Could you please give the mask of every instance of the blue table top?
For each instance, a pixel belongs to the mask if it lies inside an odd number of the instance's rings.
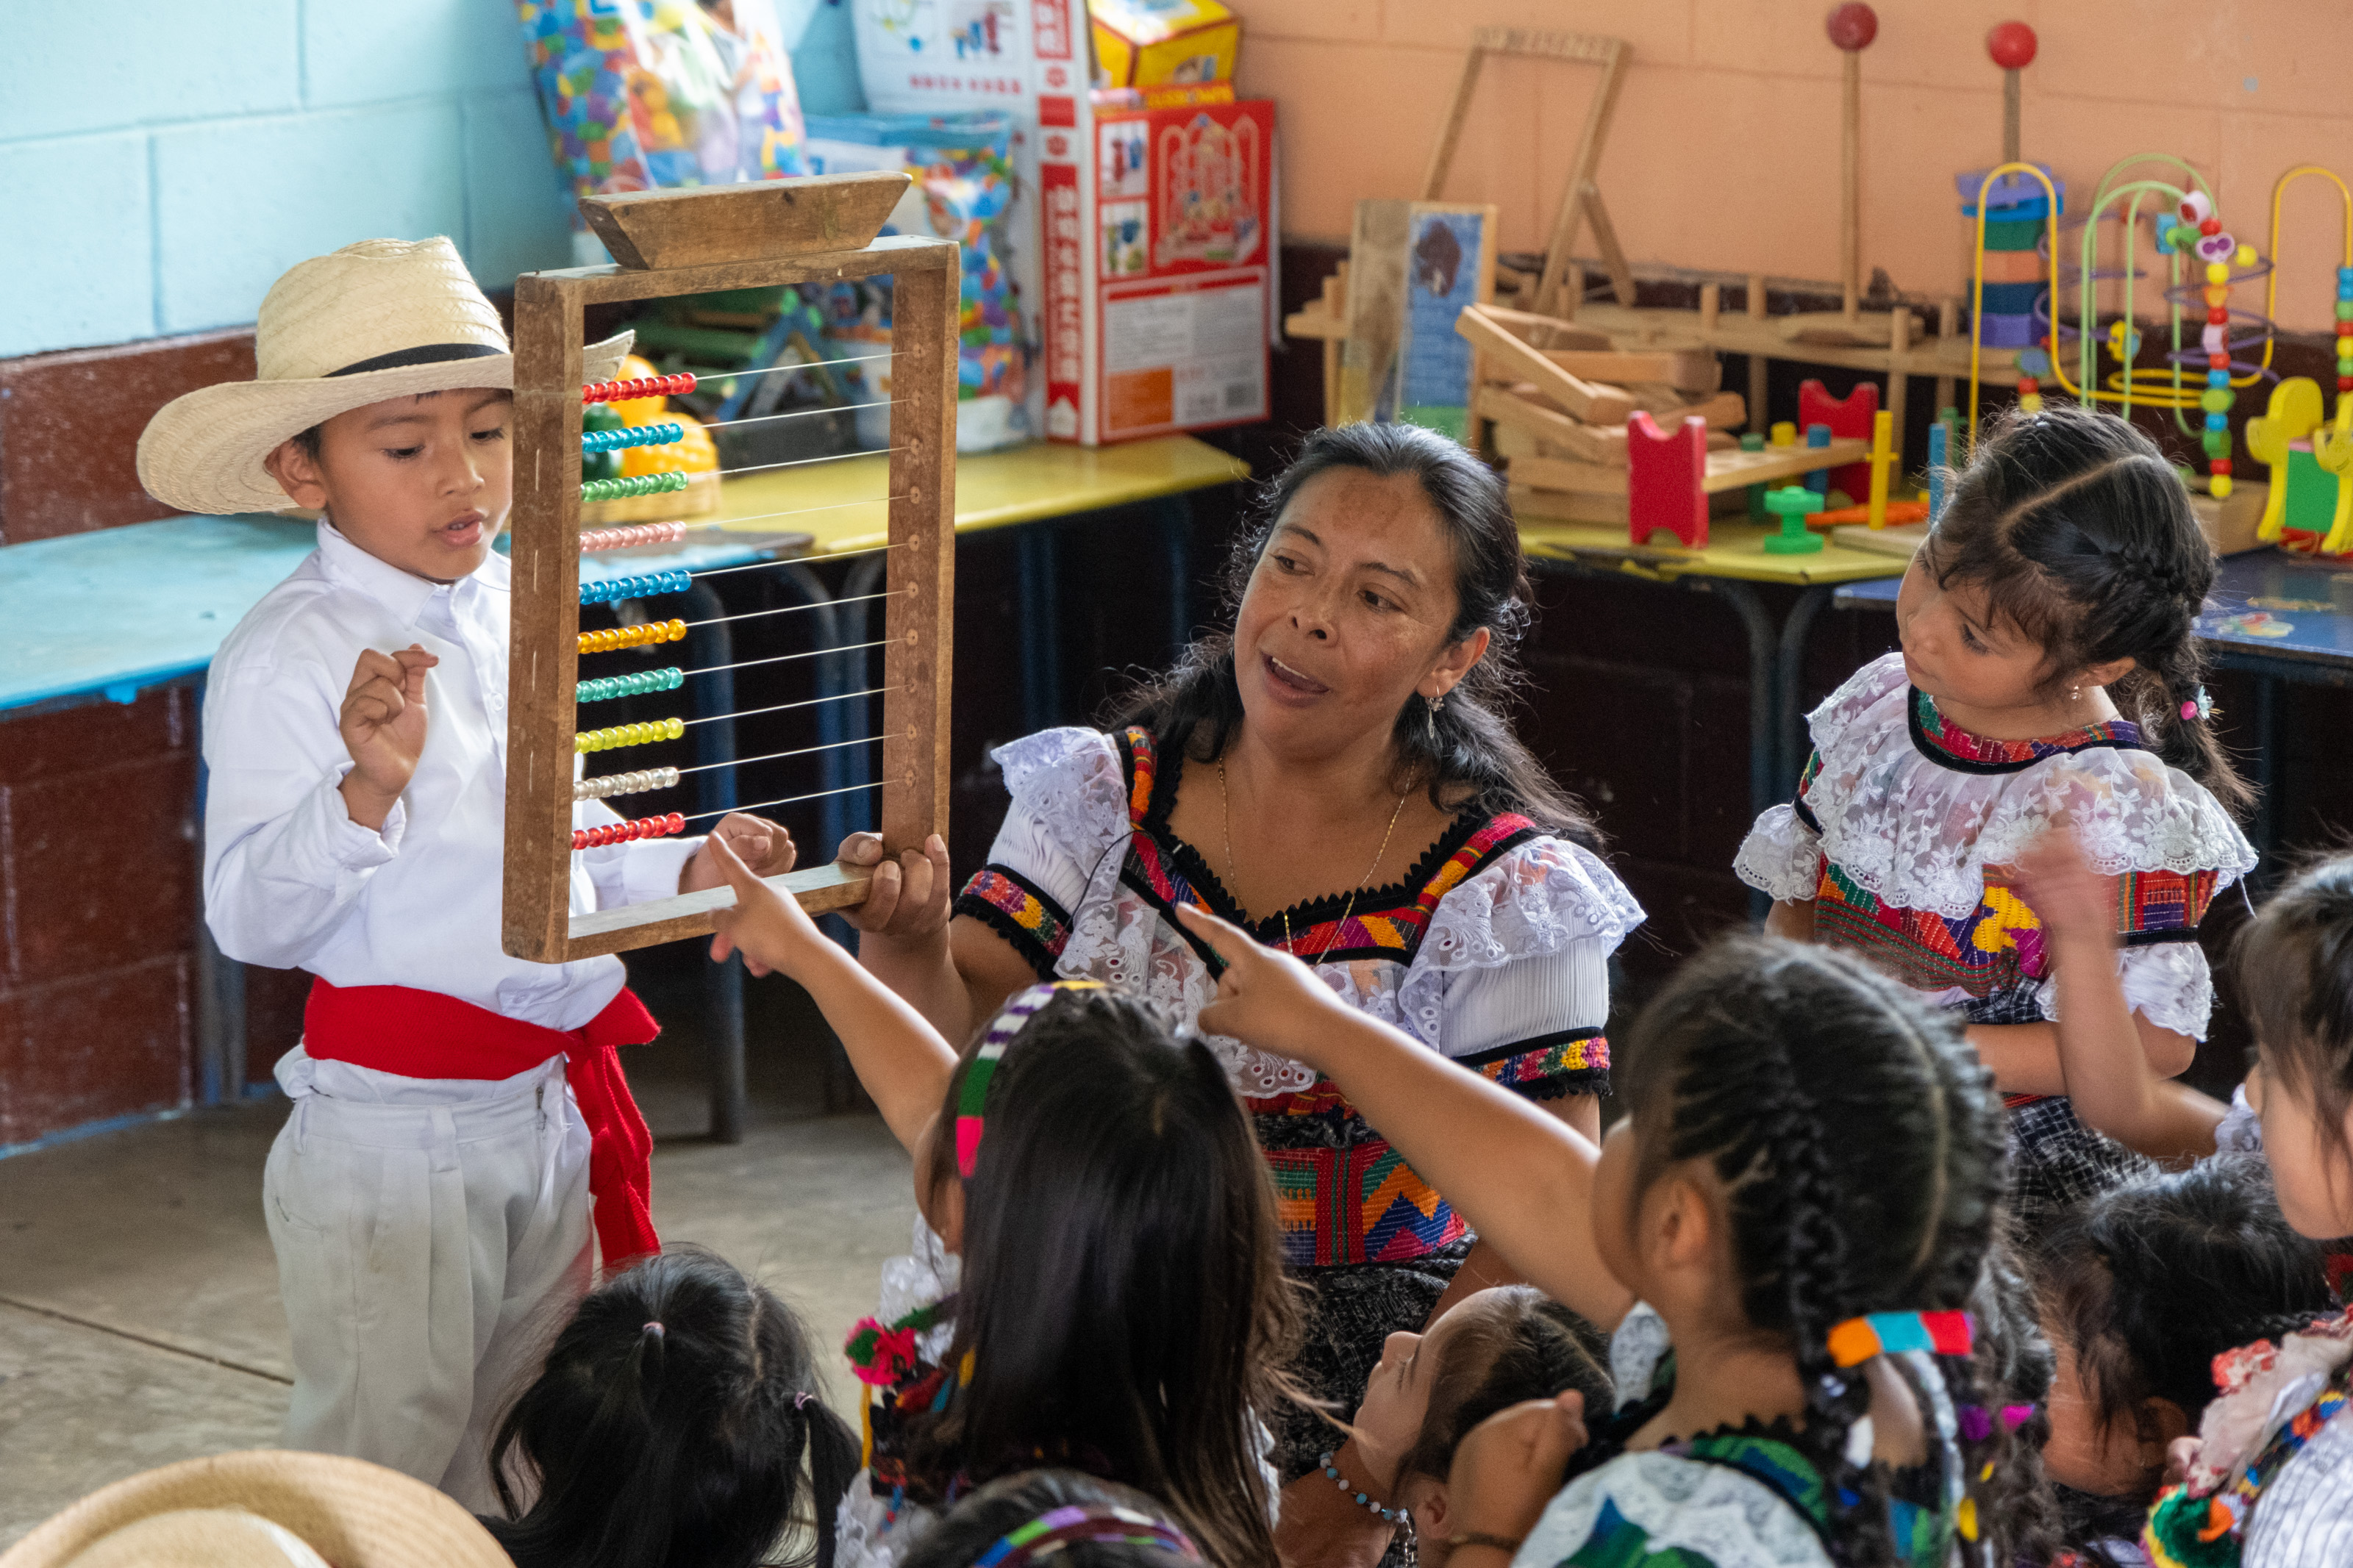
[[[16,545],[0,551],[0,623],[20,628],[8,657],[0,660],[0,710],[101,696],[127,703],[142,689],[203,672],[231,629],[261,596],[294,569],[316,546],[316,525],[301,520],[248,517],[182,517]],[[582,575],[590,579],[670,568],[706,570],[797,552],[807,534],[719,533],[670,546],[619,552],[584,563]]]
[[[2353,668],[2353,558],[2314,557],[2269,548],[2226,556],[2197,629],[2212,651],[2258,660],[2299,662],[2335,668]],[[1889,577],[1843,584],[1835,591],[1834,603],[1841,608],[1892,609],[1900,578]]]

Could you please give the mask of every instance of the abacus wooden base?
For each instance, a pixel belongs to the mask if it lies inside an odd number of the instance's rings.
[[[713,911],[733,905],[733,889],[725,886],[621,908],[570,916],[566,951],[572,959],[622,951],[707,934],[712,931]],[[763,879],[793,897],[812,915],[862,903],[872,877],[872,868],[835,862]]]

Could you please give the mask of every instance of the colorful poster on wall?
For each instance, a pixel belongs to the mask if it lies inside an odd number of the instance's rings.
[[[1367,199],[1356,206],[1347,289],[1349,331],[1341,353],[1340,420],[1419,423],[1460,439],[1466,434],[1475,374],[1474,354],[1453,327],[1463,305],[1493,301],[1498,212],[1493,206]]]

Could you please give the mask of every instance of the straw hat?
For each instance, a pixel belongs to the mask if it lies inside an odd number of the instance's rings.
[[[139,442],[136,466],[144,489],[167,504],[202,514],[268,511],[291,507],[292,500],[262,465],[262,458],[285,440],[338,414],[392,397],[468,387],[512,387],[513,356],[499,318],[448,237],[419,241],[366,240],[293,266],[272,285],[259,310],[256,343],[258,379],[203,388],[170,402],[151,419]],[[633,334],[624,333],[584,350],[584,381],[612,379],[630,347]]]
[[[0,1568],[310,1568],[321,1557],[337,1568],[512,1568],[494,1539],[457,1502],[419,1480],[364,1461],[337,1456],[268,1450],[234,1453],[168,1466],[106,1487],[48,1520],[0,1556]]]

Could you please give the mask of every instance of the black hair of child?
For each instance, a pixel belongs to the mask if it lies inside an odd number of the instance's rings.
[[[1398,1480],[1413,1474],[1446,1481],[1458,1447],[1472,1428],[1497,1412],[1525,1401],[1550,1398],[1573,1388],[1583,1395],[1588,1420],[1608,1413],[1613,1405],[1613,1387],[1607,1369],[1608,1338],[1584,1317],[1530,1286],[1513,1286],[1496,1290],[1498,1306],[1450,1334],[1432,1377],[1420,1434],[1399,1465]]]
[[[2215,1356],[2236,1347],[2295,1331],[2336,1308],[2321,1245],[2294,1231],[2278,1209],[2267,1164],[2259,1154],[2219,1154],[2179,1172],[2156,1173],[2097,1194],[2049,1235],[2038,1264],[2042,1298],[2053,1331],[2065,1337],[2099,1425],[2148,1436],[2143,1405],[2152,1397],[2179,1407],[2192,1431],[2215,1393],[2211,1369]],[[2140,1501],[2154,1499],[2161,1472],[2151,1469]]]
[[[994,1072],[976,1171],[965,1186],[961,1276],[947,1367],[971,1363],[971,1377],[942,1412],[909,1418],[905,1458],[911,1489],[934,1497],[1040,1463],[1082,1468],[1163,1498],[1207,1560],[1221,1568],[1271,1568],[1275,1560],[1267,1486],[1255,1440],[1261,1421],[1293,1394],[1282,1373],[1295,1330],[1297,1306],[1282,1272],[1272,1187],[1247,1117],[1216,1058],[1198,1040],[1180,1044],[1149,1004],[1108,989],[1065,990],[1028,1020]],[[942,1114],[943,1130],[954,1125],[969,1054],[952,1077]]]
[[[1119,1508],[1154,1519],[1182,1531],[1183,1525],[1163,1503],[1131,1488],[1068,1469],[1034,1469],[1004,1476],[964,1498],[944,1514],[909,1548],[899,1568],[967,1568],[1007,1535],[1050,1512],[1064,1507]],[[1052,1561],[1065,1568],[1181,1568],[1187,1559],[1163,1545],[1115,1541],[1078,1540],[1057,1547]]]
[[[2035,1289],[2005,1226],[1997,1229],[1969,1309],[1976,1326],[1975,1368],[1985,1439],[1976,1442],[1970,1457],[1978,1481],[1977,1514],[1985,1563],[1996,1564],[2037,1564],[2050,1562],[2062,1542],[2066,1528],[2042,1459],[2051,1431],[2048,1404],[2056,1371],[2055,1355],[2041,1326]],[[2012,1426],[2010,1407],[2025,1407],[2026,1416]]]
[[[817,1354],[806,1327],[787,1306],[720,1258],[684,1247],[647,1258],[586,1296],[548,1352],[542,1373],[503,1417],[490,1458],[504,1517],[483,1521],[519,1568],[740,1568],[786,1561],[769,1556],[792,1521],[815,1518],[817,1541],[789,1568],[831,1568],[836,1508],[860,1463],[860,1438],[820,1398]],[[528,1510],[519,1510],[514,1472],[537,1485]]]
[[[2249,1012],[2263,1065],[2289,1089],[2315,1105],[2324,1145],[2345,1156],[2347,1111],[2353,1104],[2353,853],[2341,853],[2307,864],[2272,896],[2234,940],[2232,964],[2237,994]]]
[[[2120,713],[2134,721],[2163,760],[2190,775],[2232,814],[2243,813],[2253,799],[2199,706],[2206,659],[2193,626],[2216,574],[2217,560],[2174,468],[2147,437],[2122,418],[2062,401],[2031,416],[2010,412],[1988,427],[1968,464],[1952,478],[1950,501],[1924,550],[1922,563],[1941,584],[1981,585],[1994,612],[2046,650],[2045,689],[2054,690],[2087,668],[2127,658],[2135,668],[2107,689]]]
[[[1635,1201],[1672,1164],[1705,1159],[1727,1191],[1726,1219],[1748,1321],[1790,1341],[1807,1402],[1802,1423],[1785,1433],[1828,1482],[1831,1557],[1845,1568],[1873,1568],[1894,1561],[1884,1466],[1848,1462],[1849,1430],[1869,1411],[1870,1387],[1862,1369],[1837,1369],[1827,1345],[1831,1328],[1862,1314],[1970,1308],[2000,1215],[2005,1155],[2000,1101],[1958,1021],[1844,952],[1767,937],[1724,937],[1683,966],[1638,1017],[1624,1059],[1638,1147]],[[1953,1401],[1982,1407],[1987,1346],[1969,1357],[1937,1358]],[[1984,1463],[2000,1461],[1999,1443],[1985,1443],[1957,1456],[1976,1491]]]
[[[1590,814],[1556,782],[1514,731],[1508,713],[1525,683],[1514,651],[1533,623],[1534,597],[1503,479],[1458,442],[1414,425],[1359,423],[1317,430],[1306,438],[1297,458],[1261,493],[1253,523],[1236,531],[1224,573],[1229,626],[1187,647],[1174,668],[1114,704],[1113,725],[1146,727],[1160,745],[1205,763],[1221,756],[1243,718],[1230,621],[1284,510],[1312,479],[1338,469],[1414,479],[1432,506],[1453,546],[1457,610],[1447,635],[1451,645],[1485,627],[1491,639],[1484,654],[1437,708],[1409,696],[1392,726],[1398,789],[1421,780],[1440,810],[1524,814],[1547,832],[1598,850],[1601,836]]]

